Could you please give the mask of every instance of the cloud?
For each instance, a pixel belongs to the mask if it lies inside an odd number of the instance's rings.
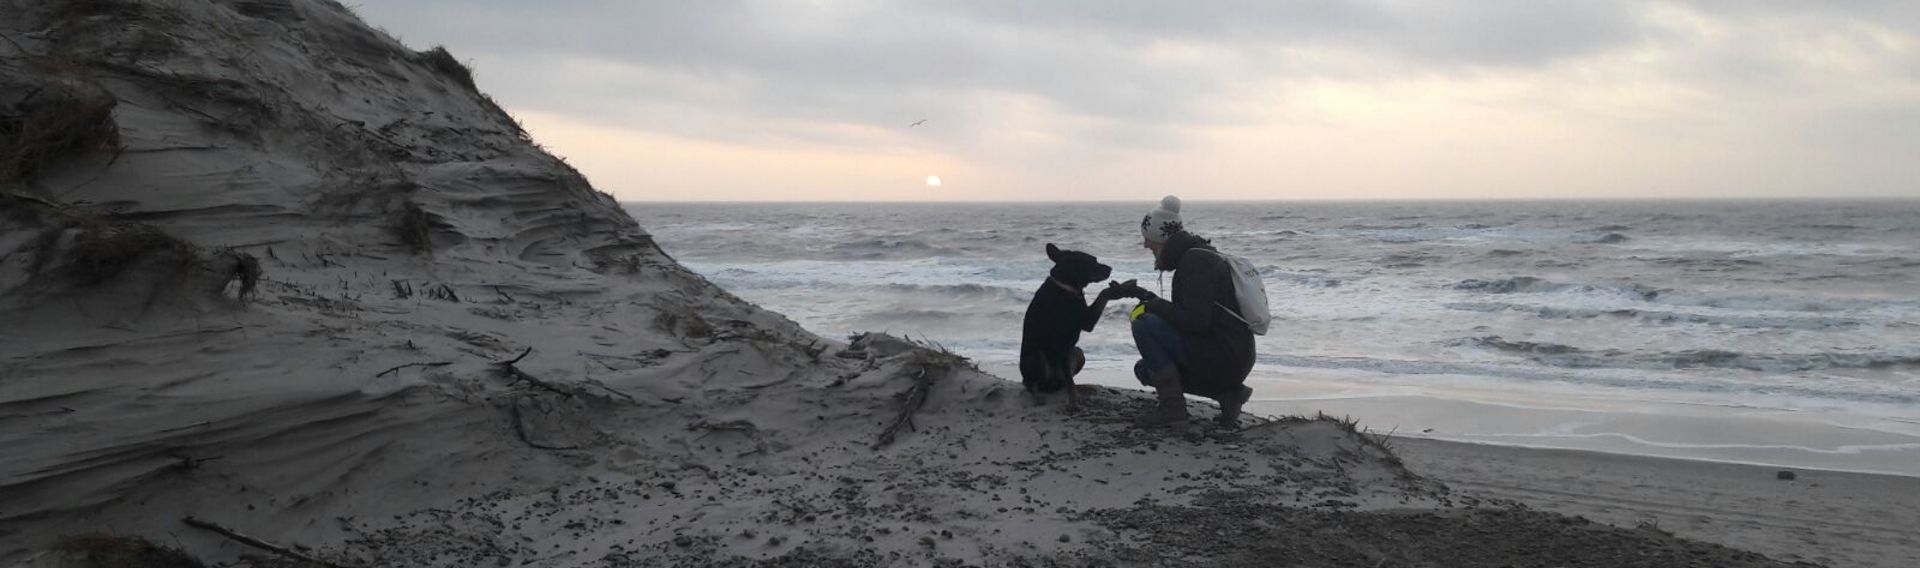
[[[1225,140],[1262,143],[1293,136],[1342,136],[1346,128],[1385,137],[1455,139],[1455,147],[1500,147],[1515,139],[1655,146],[1673,136],[1745,146],[1754,139],[1774,141],[1754,152],[1826,153],[1833,148],[1859,149],[1851,164],[1866,172],[1915,173],[1913,166],[1885,166],[1879,161],[1920,145],[1900,132],[1920,106],[1920,6],[1913,2],[1682,1],[1236,1],[1173,3],[1142,0],[968,1],[801,0],[676,2],[453,0],[384,0],[358,8],[369,20],[416,44],[445,44],[476,62],[482,85],[513,109],[678,139],[766,149],[793,147],[871,156],[929,152],[1011,172],[1029,172],[1028,185],[1062,179],[1047,170],[1086,171],[1155,155],[1225,155]],[[1666,161],[1633,154],[1604,152],[1631,167],[1669,167]],[[1475,116],[1496,116],[1535,130],[1473,128]],[[1395,131],[1396,126],[1474,131],[1487,138]],[[1436,160],[1444,146],[1401,149],[1409,161]],[[1729,171],[1698,189],[1719,191],[1747,178]],[[1194,167],[1234,168],[1230,165],[1180,158]],[[1867,185],[1892,186],[1894,180],[1874,178]]]

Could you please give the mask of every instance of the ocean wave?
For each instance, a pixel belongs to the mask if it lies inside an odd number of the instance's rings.
[[[1514,304],[1508,303],[1466,302],[1446,304],[1448,309],[1487,313],[1509,311],[1530,313],[1541,319],[1584,319],[1613,318],[1630,319],[1649,324],[1662,325],[1691,324],[1756,329],[1790,329],[1816,331],[1843,328],[1854,328],[1868,325],[1865,321],[1848,318],[1811,317],[1725,316],[1627,308],[1609,309],[1590,309]]]
[[[1773,381],[1758,384],[1730,377],[1692,374],[1680,376],[1634,369],[1625,370],[1568,368],[1555,366],[1502,364],[1339,356],[1300,355],[1281,353],[1262,353],[1257,356],[1257,368],[1271,369],[1275,367],[1357,370],[1398,375],[1443,375],[1493,377],[1523,382],[1553,382],[1627,389],[1654,389],[1672,391],[1738,394],[1765,394],[1885,404],[1920,404],[1920,394],[1889,385],[1864,389],[1858,384],[1844,386],[1794,380]]]
[[[1458,290],[1473,291],[1498,294],[1553,291],[1564,289],[1566,285],[1553,283],[1539,278],[1527,276],[1521,276],[1495,280],[1468,279],[1453,284],[1451,288]]]
[[[1269,282],[1287,282],[1296,284],[1303,287],[1312,288],[1335,288],[1341,286],[1346,282],[1342,279],[1316,275],[1282,271],[1275,267],[1262,267],[1261,271],[1263,279]]]
[[[1764,262],[1742,258],[1703,257],[1631,257],[1635,259],[1658,264],[1693,267],[1702,266],[1710,268],[1733,269],[1763,265]]]
[[[995,316],[1011,312],[1013,310],[1000,310],[999,313],[970,310],[959,311],[936,309],[897,309],[870,312],[858,321],[873,323],[877,322],[898,323],[948,323],[966,319],[991,319]]]
[[[1405,253],[1390,255],[1376,259],[1373,263],[1384,268],[1415,268],[1425,266],[1427,263],[1443,259],[1437,256],[1421,253]]]
[[[829,247],[829,251],[842,258],[857,260],[912,258],[928,258],[952,255],[953,251],[929,243],[922,239],[897,237],[868,238],[834,244]]]
[[[1450,286],[1457,290],[1496,294],[1543,293],[1567,291],[1606,292],[1615,293],[1642,300],[1651,300],[1660,296],[1663,291],[1637,284],[1629,284],[1621,286],[1598,286],[1575,284],[1558,283],[1531,276],[1519,276],[1502,279],[1492,280],[1471,279],[1460,281]]]
[[[1452,340],[1449,345],[1475,347],[1524,356],[1539,364],[1567,368],[1599,368],[1682,369],[1705,368],[1735,369],[1769,373],[1798,372],[1837,369],[1883,369],[1920,367],[1920,355],[1824,352],[1806,353],[1746,353],[1714,349],[1655,352],[1626,351],[1617,349],[1589,350],[1561,344],[1505,339],[1499,336],[1483,336]]]
[[[1611,232],[1603,235],[1595,236],[1583,236],[1574,238],[1574,242],[1582,244],[1615,244],[1627,242],[1631,239],[1623,234],[1615,232]]]
[[[1920,308],[1920,304],[1905,300],[1877,300],[1834,298],[1814,298],[1767,296],[1723,296],[1677,293],[1660,296],[1656,301],[1663,304],[1754,311],[1811,312],[1815,313],[1871,311],[1902,307],[1910,309]]]
[[[957,284],[934,284],[888,283],[877,287],[887,292],[971,299],[1004,299],[1025,301],[1030,293],[1001,286],[969,283]]]

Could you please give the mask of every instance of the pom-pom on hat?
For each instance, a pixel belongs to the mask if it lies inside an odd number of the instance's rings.
[[[1141,225],[1141,229],[1144,239],[1148,242],[1159,244],[1164,244],[1171,236],[1184,230],[1180,212],[1181,202],[1178,197],[1170,195],[1163,198],[1158,207],[1148,213],[1144,218]]]

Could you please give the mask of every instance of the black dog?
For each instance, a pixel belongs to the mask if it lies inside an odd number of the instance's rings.
[[[1020,369],[1025,389],[1032,394],[1035,404],[1045,404],[1041,394],[1067,389],[1068,395],[1067,409],[1072,412],[1078,408],[1078,398],[1073,388],[1073,378],[1085,364],[1084,352],[1076,346],[1081,332],[1090,332],[1095,328],[1108,300],[1103,295],[1090,307],[1086,302],[1084,290],[1089,283],[1105,280],[1111,275],[1111,267],[1102,264],[1092,255],[1077,251],[1063,250],[1050,243],[1046,247],[1047,256],[1055,263],[1049,277],[1036,292],[1025,314],[1020,361]]]

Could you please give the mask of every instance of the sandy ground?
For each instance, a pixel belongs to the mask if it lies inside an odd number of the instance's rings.
[[[1920,478],[1796,469],[1792,482],[1776,479],[1781,468],[1564,450],[1533,449],[1418,439],[1394,439],[1391,445],[1413,470],[1447,484],[1460,494],[1518,501],[1540,510],[1579,516],[1624,527],[1651,525],[1680,536],[1761,552],[1780,559],[1809,561],[1831,566],[1900,568],[1920,566]]]

